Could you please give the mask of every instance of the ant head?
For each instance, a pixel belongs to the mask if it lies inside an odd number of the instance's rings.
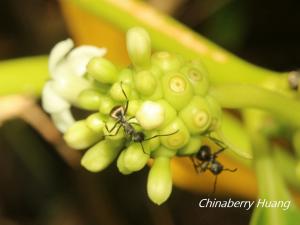
[[[119,119],[123,117],[124,115],[124,107],[120,105],[113,107],[110,113],[110,116],[115,119]]]
[[[223,165],[222,165],[217,161],[213,161],[210,168],[209,168],[211,172],[215,175],[216,175],[220,174],[223,170]]]
[[[137,142],[143,142],[145,139],[145,134],[142,132],[136,132],[134,133],[133,133],[132,137],[132,141]]]
[[[196,158],[202,161],[209,161],[211,157],[211,150],[209,146],[206,145],[202,145],[200,149],[196,155]]]

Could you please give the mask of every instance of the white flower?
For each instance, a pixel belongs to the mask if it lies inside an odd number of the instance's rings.
[[[49,61],[49,71],[52,79],[45,84],[42,94],[42,105],[45,111],[51,114],[51,116],[56,126],[61,132],[65,132],[75,121],[70,110],[71,104],[75,102],[81,91],[89,87],[89,82],[83,77],[86,72],[86,67],[91,58],[102,56],[106,53],[106,49],[92,46],[84,45],[73,49],[74,45],[73,41],[70,39],[66,39],[68,40],[62,41],[55,45],[50,54]]]

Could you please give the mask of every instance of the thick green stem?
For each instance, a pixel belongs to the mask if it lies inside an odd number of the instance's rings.
[[[283,95],[273,91],[251,85],[221,85],[210,88],[210,94],[216,98],[223,108],[235,108],[239,109],[244,108],[255,108],[264,110],[269,112],[277,116],[281,119],[295,126],[300,127],[300,103]]]
[[[143,2],[130,0],[125,1],[121,0],[66,0],[64,1],[72,2],[91,13],[110,22],[125,31],[132,26],[140,26],[145,27],[150,34],[155,49],[166,50],[179,53],[184,56],[193,59],[199,59],[203,61],[209,71],[210,79],[213,83],[246,83],[251,84],[276,83],[281,83],[282,78],[277,78],[279,73],[260,68],[244,61],[209,41],[200,35],[193,32],[173,19],[159,12]]]
[[[45,56],[36,56],[38,57],[19,58],[21,59],[8,60],[0,62],[0,95],[19,94],[23,94],[38,95],[40,94],[45,82],[48,78],[48,58]]]

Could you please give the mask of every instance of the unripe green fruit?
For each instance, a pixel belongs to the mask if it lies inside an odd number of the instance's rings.
[[[200,137],[198,136],[191,136],[189,141],[187,145],[182,148],[178,150],[177,155],[192,155],[198,152],[202,144],[202,141]]]
[[[191,85],[187,79],[183,74],[177,72],[173,72],[166,75],[162,77],[162,78],[164,97],[176,110],[179,110],[183,108],[190,100],[193,96],[193,91]]]
[[[138,72],[134,76],[134,80],[135,86],[138,92],[143,95],[146,96],[152,95],[154,92],[156,88],[157,84],[155,77],[152,75],[150,71],[146,70]]]
[[[95,57],[91,59],[87,66],[87,70],[88,74],[96,80],[102,83],[109,84],[116,82],[117,78],[117,73],[118,73],[117,69],[112,62],[102,57]]]
[[[197,134],[205,132],[209,127],[211,124],[211,119],[212,121],[211,115],[211,111],[205,99],[199,96],[195,96],[190,102],[179,114],[180,118],[184,121],[184,123],[192,134]]]
[[[89,128],[84,120],[80,120],[82,121],[78,121],[71,126],[64,135],[64,139],[70,147],[74,148],[75,149],[84,149],[95,143],[101,139],[103,134],[95,132]]]
[[[169,135],[167,136],[160,137],[160,140],[163,146],[164,146],[175,151],[185,146],[188,142],[190,138],[190,135],[188,130],[184,124],[181,119],[177,118],[171,122],[164,128],[159,132],[159,134],[164,135]]]
[[[95,132],[103,134],[103,130],[105,127],[105,122],[107,119],[108,118],[100,113],[93,113],[95,114],[91,114],[86,120],[86,123],[89,128]]]
[[[79,95],[77,99],[77,103],[79,106],[80,107],[87,110],[98,110],[98,108],[99,108],[102,96],[97,90],[93,89],[86,89],[88,90],[83,90]]]
[[[170,165],[170,159],[166,157],[159,157],[155,159],[153,164],[148,175],[147,190],[148,195],[153,202],[159,205],[166,201],[170,195],[172,190],[172,177]]]
[[[157,52],[152,55],[151,60],[152,64],[158,67],[163,71],[166,73],[169,72],[178,71],[182,65],[183,63],[183,59],[177,55],[167,52],[163,52]]]
[[[130,29],[127,33],[126,38],[127,49],[129,57],[131,60],[133,65],[138,68],[146,68],[150,65],[151,47],[151,41],[149,36],[147,32],[143,29],[138,27],[135,27]]]
[[[188,79],[192,85],[193,87],[194,92],[199,95],[204,96],[207,94],[209,87],[209,83],[207,73],[203,67],[199,65],[191,64],[189,64],[187,65],[181,69],[181,71]]]
[[[81,160],[81,165],[91,172],[98,172],[104,169],[112,163],[112,162],[117,156],[122,146],[120,140],[119,142],[117,141],[103,140],[88,150],[87,151],[84,155]]]
[[[125,154],[124,152],[123,160],[125,168],[129,171],[133,171],[133,172],[141,170],[147,163],[149,156],[146,152],[150,152],[149,151],[147,148],[146,150],[144,145],[145,154],[143,151],[140,143],[131,143],[128,148],[124,150]]]

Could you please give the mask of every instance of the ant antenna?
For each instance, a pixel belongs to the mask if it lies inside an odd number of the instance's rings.
[[[179,132],[179,130],[175,130],[177,131],[167,134],[163,134],[155,135],[151,137],[144,140],[145,141],[147,141],[157,137],[165,136],[169,136],[174,134],[178,132]]]

